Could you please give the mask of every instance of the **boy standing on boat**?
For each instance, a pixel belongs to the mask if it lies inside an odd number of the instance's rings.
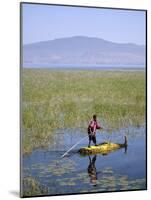
[[[101,129],[102,128],[97,121],[97,116],[95,115],[93,115],[93,118],[90,122],[88,126],[88,128],[89,142],[88,147],[90,147],[91,139],[95,145],[96,146],[97,146],[96,139],[96,131],[97,129]]]

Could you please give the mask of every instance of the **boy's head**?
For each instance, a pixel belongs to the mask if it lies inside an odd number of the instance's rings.
[[[97,119],[97,115],[93,115],[93,120],[96,121]]]

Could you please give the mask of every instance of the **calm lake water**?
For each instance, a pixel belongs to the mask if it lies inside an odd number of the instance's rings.
[[[27,64],[23,64],[23,67],[26,68],[35,68],[48,69],[65,70],[65,69],[72,70],[145,70],[145,66],[142,64],[92,64],[94,65],[90,64],[60,64],[42,63],[29,63]]]
[[[72,129],[58,130],[50,144],[49,148],[45,149],[38,149],[32,152],[32,154],[24,156],[23,161],[24,193],[25,195],[57,195],[61,194],[84,193],[114,191],[146,189],[146,132],[145,127],[130,127],[125,129],[121,129],[110,133],[103,131],[97,133],[97,139],[98,143],[105,141],[110,141],[116,143],[124,143],[124,135],[127,135],[128,139],[128,145],[127,150],[123,148],[104,156],[100,154],[82,157],[77,151],[80,147],[87,146],[88,140],[83,140],[74,150],[69,153],[67,157],[61,158],[62,155],[74,144],[87,134],[84,131]],[[31,182],[33,183],[31,188]]]

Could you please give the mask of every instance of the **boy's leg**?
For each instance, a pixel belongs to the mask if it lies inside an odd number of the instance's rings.
[[[94,144],[96,145],[96,136],[94,135],[92,139]]]
[[[88,147],[90,147],[90,145],[92,137],[93,136],[89,135],[89,142]]]

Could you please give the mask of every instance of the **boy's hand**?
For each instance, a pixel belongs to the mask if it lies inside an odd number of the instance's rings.
[[[94,132],[91,132],[91,136],[95,135],[94,134]]]

